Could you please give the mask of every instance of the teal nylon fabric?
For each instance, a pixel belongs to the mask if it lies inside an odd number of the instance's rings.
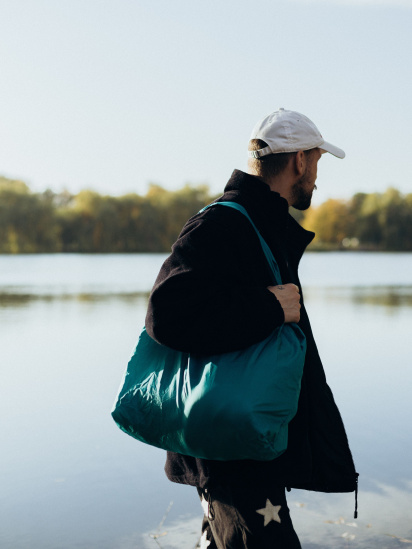
[[[218,355],[200,356],[176,351],[153,341],[143,327],[135,352],[128,364],[112,412],[113,419],[123,431],[140,441],[163,449],[199,458],[218,460],[252,459],[259,460],[272,460],[287,449],[288,423],[296,415],[306,349],[305,336],[297,325],[289,323],[278,327],[268,338],[243,350]],[[248,218],[257,233],[274,277],[274,284],[282,284],[278,267],[271,251],[243,207],[235,202],[219,202],[206,207],[221,205],[236,209]]]

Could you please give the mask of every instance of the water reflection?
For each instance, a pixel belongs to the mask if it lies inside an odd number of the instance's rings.
[[[130,304],[138,302],[147,302],[149,296],[149,292],[136,292],[122,293],[110,292],[102,294],[100,293],[71,293],[67,294],[27,293],[18,293],[0,292],[0,308],[15,307],[26,307],[32,302],[42,302],[49,303],[61,301],[72,301],[96,303],[117,300],[126,304]]]
[[[351,495],[343,494],[308,494],[302,491],[295,491],[290,499],[293,520],[297,530],[305,541],[304,548],[322,549],[356,547],[367,549],[375,548],[384,549],[392,549],[401,545],[407,547],[412,545],[412,527],[410,523],[411,495],[412,484],[407,482],[403,489],[381,484],[379,493],[362,490],[361,496],[361,516],[355,521],[352,516],[344,512]]]
[[[356,303],[360,305],[364,304],[382,306],[387,308],[410,307],[412,306],[412,286],[404,287],[392,287],[364,288],[354,288],[352,296],[352,300]]]
[[[381,306],[387,308],[412,307],[412,286],[364,286],[358,287],[330,287],[326,288],[304,287],[305,299],[318,299],[332,301],[350,301],[358,305]],[[3,287],[0,291],[0,307],[14,307],[25,306],[34,301],[42,301],[46,302],[63,301],[106,302],[112,300],[117,300],[127,303],[137,300],[147,301],[150,291],[120,291],[90,292],[48,293],[44,290],[40,292],[30,292],[18,291],[14,288]]]
[[[412,307],[412,286],[391,286],[382,286],[336,287],[321,288],[311,287],[304,288],[304,293],[305,299],[316,299],[327,300],[330,302],[351,302],[358,306],[366,305],[371,306],[378,306],[390,309],[394,309],[402,307]]]

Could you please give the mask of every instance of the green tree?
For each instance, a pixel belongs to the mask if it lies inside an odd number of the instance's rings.
[[[381,206],[379,214],[379,218],[382,234],[382,245],[385,250],[398,250],[407,249],[407,244],[405,240],[405,235],[407,231],[408,219],[408,213],[406,210],[407,204],[404,198],[399,191],[393,188],[389,188],[381,197]]]
[[[372,249],[379,249],[382,245],[383,236],[380,212],[381,206],[381,195],[378,193],[365,194],[367,193],[357,193],[352,199],[350,203],[350,207],[355,219],[355,230],[356,236],[359,240],[362,247]]]
[[[60,251],[60,240],[59,227],[55,220],[53,205],[48,194],[32,194],[26,184],[20,181],[9,180],[5,178],[0,178],[0,253],[16,253],[53,252]]]

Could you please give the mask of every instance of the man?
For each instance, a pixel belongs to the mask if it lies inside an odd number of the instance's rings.
[[[284,322],[297,322],[306,336],[307,349],[297,414],[290,423],[287,450],[277,459],[267,462],[247,460],[220,462],[168,453],[165,469],[170,481],[196,486],[205,514],[202,529],[202,547],[225,549],[299,548],[300,544],[291,522],[285,496],[285,488],[296,488],[328,492],[349,492],[357,489],[357,476],[341,418],[326,380],[304,305],[297,271],[301,255],[315,235],[302,228],[288,213],[289,205],[304,211],[309,207],[317,176],[317,165],[323,153],[327,152],[344,159],[344,152],[324,140],[315,125],[306,117],[296,112],[280,109],[259,122],[253,130],[249,145],[248,174],[235,169],[219,201],[234,201],[244,206],[276,258],[284,286],[273,286],[267,263],[250,222],[240,213],[230,208],[210,207],[187,222],[159,274],[151,295],[146,322],[147,333],[160,343],[182,351],[204,354],[222,353],[244,348],[264,339]]]

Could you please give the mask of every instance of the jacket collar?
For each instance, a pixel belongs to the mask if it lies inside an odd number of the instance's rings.
[[[289,245],[289,253],[292,253],[297,263],[298,263],[305,249],[314,238],[315,234],[302,228],[299,224],[289,213],[289,209],[287,201],[276,192],[272,191],[269,186],[260,179],[256,177],[239,170],[234,170],[224,190],[225,193],[233,194],[237,198],[239,203],[244,202],[252,219],[256,222],[258,228],[262,228],[262,222],[258,220],[270,220],[270,224],[276,232],[282,236],[282,240],[288,241]]]

